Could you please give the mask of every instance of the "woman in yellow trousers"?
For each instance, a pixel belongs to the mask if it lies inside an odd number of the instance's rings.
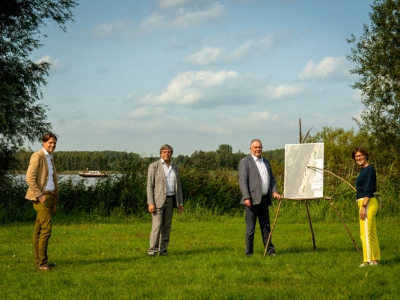
[[[360,168],[360,172],[356,180],[356,189],[357,191],[356,196],[359,209],[360,223],[360,236],[363,248],[363,262],[359,267],[364,267],[370,265],[378,265],[378,261],[380,260],[380,250],[376,226],[376,216],[378,209],[378,203],[374,195],[376,191],[376,174],[375,170],[368,162],[368,153],[363,147],[356,147],[352,152],[352,157],[359,166]]]

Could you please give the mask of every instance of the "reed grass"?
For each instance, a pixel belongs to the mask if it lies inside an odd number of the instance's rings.
[[[126,216],[140,216],[146,213],[147,202],[146,195],[146,177],[137,172],[124,174],[97,181],[94,186],[87,186],[83,180],[77,181],[68,180],[60,182],[58,211],[59,215],[72,216],[82,214],[108,217],[116,213]],[[238,184],[237,171],[227,170],[198,171],[191,169],[182,169],[181,176],[183,193],[186,207],[197,211],[201,209],[216,215],[235,215],[243,210],[240,204],[241,193]],[[2,200],[0,204],[0,224],[6,224],[10,222],[33,220],[35,216],[31,203],[24,198],[27,188],[26,181],[20,178],[12,181],[6,190],[2,191]],[[378,185],[380,209],[379,213],[383,219],[397,217],[400,213],[400,183],[396,176],[390,174],[378,177]],[[326,196],[332,198],[335,206],[345,219],[357,221],[357,216],[354,212],[355,202],[355,193],[348,185],[341,181],[327,176],[324,189]],[[337,219],[336,214],[324,200],[310,200],[309,207],[314,219],[318,221]],[[288,215],[294,216],[305,211],[303,204],[285,200],[282,207]],[[278,190],[282,192],[282,177],[278,181]]]
[[[33,223],[11,223],[0,226],[0,286],[2,299],[305,299],[395,299],[399,293],[398,275],[400,271],[400,235],[398,219],[378,219],[378,228],[382,257],[381,265],[359,269],[362,258],[355,248],[339,219],[313,221],[317,250],[313,251],[310,231],[304,208],[297,204],[298,214],[292,214],[283,206],[273,236],[273,242],[277,250],[277,257],[263,257],[263,248],[259,231],[255,234],[255,254],[251,257],[244,256],[244,218],[242,210],[234,215],[217,216],[211,211],[188,206],[183,214],[174,216],[168,257],[147,257],[147,250],[151,224],[150,215],[139,217],[126,217],[123,210],[115,209],[108,218],[97,214],[54,215],[54,226],[49,248],[50,263],[56,266],[51,272],[38,271],[34,264],[32,244]],[[351,221],[347,223],[360,248],[357,221]]]

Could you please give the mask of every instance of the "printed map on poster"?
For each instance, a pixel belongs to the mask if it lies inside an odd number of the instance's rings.
[[[284,185],[284,197],[289,198],[310,199],[323,197],[323,171],[306,167],[311,166],[321,169],[324,167],[324,143],[309,143],[307,144],[289,144],[285,145],[285,162]]]

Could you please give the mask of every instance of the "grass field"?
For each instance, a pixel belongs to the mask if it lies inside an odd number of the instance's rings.
[[[280,216],[273,236],[277,257],[263,257],[263,248],[259,231],[256,232],[254,256],[248,258],[244,254],[244,217],[214,216],[208,212],[190,213],[175,216],[173,225],[168,257],[147,257],[147,251],[151,222],[149,216],[136,219],[115,216],[105,219],[96,216],[63,218],[55,216],[53,231],[49,247],[49,262],[55,266],[51,272],[40,271],[35,267],[32,245],[33,224],[19,223],[0,226],[0,299],[7,299],[397,299],[400,292],[400,220],[378,220],[378,231],[381,247],[382,260],[379,266],[372,266],[361,269],[357,266],[363,261],[340,221],[318,222],[313,223],[317,248],[314,253],[308,222],[304,214],[297,220],[285,218],[284,211]],[[358,223],[352,222],[347,224],[361,250],[361,245],[358,234]]]

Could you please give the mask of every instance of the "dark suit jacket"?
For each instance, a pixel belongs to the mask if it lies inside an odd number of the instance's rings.
[[[241,204],[244,205],[244,200],[251,199],[252,205],[256,205],[261,202],[262,194],[262,180],[257,166],[252,155],[251,154],[240,160],[239,166],[239,184],[242,194]],[[268,205],[272,205],[272,193],[277,192],[276,181],[271,169],[269,161],[263,157],[262,158],[264,163],[267,169],[269,176],[269,192]]]
[[[165,175],[161,159],[150,164],[148,170],[147,193],[147,204],[153,204],[160,209],[164,204],[166,196],[166,186]],[[177,164],[171,163],[172,169],[174,170],[176,178],[175,183],[175,200],[174,207],[178,208],[178,205],[183,205],[183,199],[180,180]]]
[[[26,181],[28,185],[28,190],[26,194],[25,198],[32,201],[36,201],[38,196],[44,193],[49,174],[48,166],[46,156],[42,149],[32,154],[29,165],[26,175]],[[58,201],[58,188],[56,170],[53,163],[53,179],[55,187],[55,192],[53,205],[56,205]]]

